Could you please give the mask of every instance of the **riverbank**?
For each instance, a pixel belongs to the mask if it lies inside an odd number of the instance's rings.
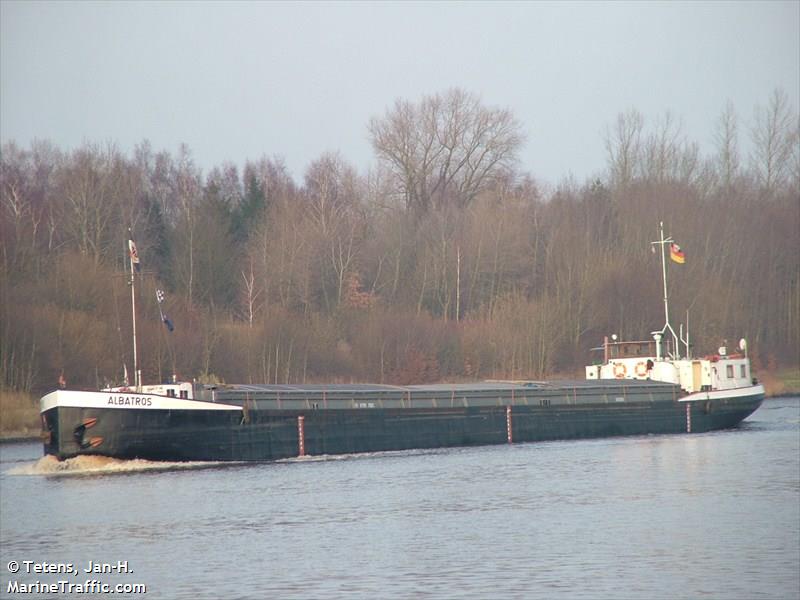
[[[39,413],[39,399],[27,393],[4,390],[0,390],[0,442],[38,439],[41,429]]]
[[[800,396],[800,367],[778,369],[774,372],[766,371],[762,371],[755,373],[758,380],[764,385],[767,397],[796,396]]]

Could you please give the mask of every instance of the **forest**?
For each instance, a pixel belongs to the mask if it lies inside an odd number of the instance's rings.
[[[296,181],[278,155],[200,170],[186,145],[174,153],[156,150],[145,140],[127,155],[111,143],[86,143],[67,152],[42,139],[24,148],[7,139],[0,152],[0,390],[39,395],[64,383],[74,389],[120,383],[133,366],[128,239],[134,239],[142,268],[136,279],[138,355],[145,384],[171,378],[224,382],[376,382],[401,384],[480,379],[579,376],[605,334],[644,340],[665,324],[660,255],[651,252],[660,221],[686,254],[685,264],[668,266],[671,320],[688,328],[696,356],[746,337],[756,368],[798,364],[800,348],[800,118],[784,92],[775,89],[745,120],[732,105],[722,107],[714,128],[713,150],[703,154],[672,113],[647,117],[630,108],[605,127],[606,164],[602,174],[580,183],[568,177],[553,187],[536,181],[536,165],[520,165],[519,150],[526,143],[523,128],[511,110],[485,105],[477,95],[457,88],[411,100],[400,99],[364,124],[376,157],[373,167],[361,174],[339,153],[326,153],[313,160]]]

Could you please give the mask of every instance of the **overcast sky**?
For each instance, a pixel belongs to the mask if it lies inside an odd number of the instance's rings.
[[[521,169],[553,185],[571,173],[580,181],[605,169],[604,131],[618,113],[634,107],[651,123],[669,110],[682,119],[684,133],[707,153],[712,148],[714,123],[729,99],[745,125],[776,87],[785,90],[795,111],[800,105],[800,2],[651,2],[613,3],[387,2],[261,3],[165,2],[4,2],[0,3],[0,138],[27,146],[34,137],[48,139],[67,150],[85,141],[115,141],[125,153],[146,137],[155,149],[175,152],[182,141],[189,145],[197,164],[205,170],[229,160],[241,167],[246,159],[281,155],[298,181],[309,163],[326,151],[337,151],[363,173],[375,160],[366,132],[369,117],[383,114],[397,97],[412,100],[457,86],[478,94],[487,106],[510,107],[523,125],[528,139],[521,153]]]

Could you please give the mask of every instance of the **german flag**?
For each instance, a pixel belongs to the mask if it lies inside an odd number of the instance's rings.
[[[140,262],[137,249],[135,243],[132,239],[128,239],[129,253],[132,267],[136,270],[137,273],[140,272]]]
[[[673,262],[680,264],[685,264],[685,255],[678,244],[674,243],[671,243],[670,248],[670,257]]]

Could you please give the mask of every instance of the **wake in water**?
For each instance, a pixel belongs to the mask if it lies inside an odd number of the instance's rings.
[[[458,452],[466,452],[473,451],[476,447],[445,447],[443,448],[424,448],[414,449],[392,450],[338,454],[325,454],[300,456],[278,459],[271,461],[266,461],[278,464],[309,463],[343,461],[357,459],[374,459],[409,456],[420,456],[446,454],[450,454]],[[480,449],[485,451],[493,446],[481,446]]]
[[[220,468],[236,466],[264,464],[260,462],[200,461],[183,462],[173,461],[153,461],[142,459],[119,459],[96,455],[83,455],[60,461],[52,455],[46,455],[32,463],[25,462],[6,471],[10,475],[37,476],[70,476],[123,474],[128,473]],[[377,458],[396,455],[412,455],[433,454],[443,451],[435,449],[415,449],[408,450],[332,455],[312,455],[268,461],[275,463],[323,462],[370,458]]]
[[[233,463],[205,462],[178,462],[152,461],[141,459],[124,460],[101,456],[95,456],[83,455],[61,461],[51,455],[47,455],[35,462],[21,465],[8,470],[8,474],[15,475],[61,476],[110,474],[152,471],[183,470],[216,467],[223,464],[228,465]]]

